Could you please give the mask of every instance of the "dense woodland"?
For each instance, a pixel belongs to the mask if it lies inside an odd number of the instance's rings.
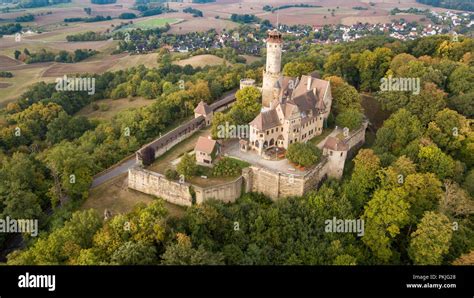
[[[417,2],[437,7],[441,7],[451,9],[463,10],[470,11],[474,11],[474,3],[470,0],[416,0]]]
[[[9,256],[8,264],[320,264],[335,265],[472,263],[474,244],[474,133],[471,126],[474,109],[474,40],[465,37],[454,43],[447,35],[402,42],[379,36],[338,45],[310,45],[285,52],[283,73],[296,76],[317,70],[331,82],[334,100],[332,118],[349,124],[363,112],[359,92],[372,93],[390,115],[376,133],[375,140],[368,142],[349,164],[341,181],[327,180],[321,188],[303,196],[273,202],[261,194],[244,194],[234,205],[213,201],[187,208],[183,217],[169,217],[161,199],[148,206],[137,206],[133,212],[116,216],[106,221],[94,210],[74,212],[87,196],[92,175],[108,167],[177,123],[192,116],[193,107],[202,99],[209,103],[217,99],[223,92],[237,87],[240,78],[249,77],[261,82],[262,64],[206,67],[202,69],[172,65],[170,55],[161,49],[158,69],[140,67],[96,76],[96,94],[90,97],[80,92],[55,92],[54,84],[38,83],[22,95],[18,103],[9,104],[4,110],[0,130],[0,216],[18,218],[41,218],[42,232],[38,239],[27,239],[28,247]],[[104,98],[119,98],[143,96],[155,101],[151,106],[119,112],[111,121],[92,121],[74,114],[86,105]],[[421,78],[420,94],[406,92],[379,92],[380,79],[388,75]],[[325,233],[324,221],[333,217],[345,219],[365,219],[365,234],[361,237],[347,233]],[[242,121],[256,110],[254,95],[250,87],[231,112],[215,116]],[[53,207],[53,216],[46,216],[46,210]],[[127,127],[132,131],[129,137],[123,133]],[[77,183],[69,183],[72,173]]]

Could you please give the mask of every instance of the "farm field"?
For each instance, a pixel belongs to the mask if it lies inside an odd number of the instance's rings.
[[[144,30],[151,29],[159,27],[163,27],[167,24],[174,24],[182,21],[182,19],[168,18],[151,18],[153,19],[149,19],[141,21],[134,22],[133,24],[126,26],[119,30],[129,30],[139,28]]]

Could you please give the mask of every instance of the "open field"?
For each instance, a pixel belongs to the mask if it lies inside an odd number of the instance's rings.
[[[102,60],[96,61],[87,61],[76,63],[55,63],[50,67],[43,73],[43,77],[58,77],[67,74],[98,73],[102,73],[108,70],[113,66],[120,61],[121,57],[122,58],[128,55],[126,54],[117,54],[119,55],[108,56]]]
[[[0,83],[7,83],[12,85],[2,89],[0,93],[0,107],[4,107],[10,102],[15,100],[25,91],[28,86],[40,81],[44,81],[51,82],[55,80],[52,78],[43,78],[42,74],[45,68],[40,65],[36,65],[40,67],[34,67],[26,68],[19,70],[8,70],[13,73],[14,77],[9,79],[5,78],[0,78]]]
[[[93,103],[88,105],[79,111],[77,115],[85,116],[90,119],[103,119],[107,120],[110,119],[119,112],[131,108],[138,108],[150,105],[155,101],[147,99],[140,97],[136,97],[131,100],[127,98],[114,100],[115,99],[108,99],[97,101]],[[93,110],[93,104],[104,105],[108,107],[108,110],[104,111],[98,110]]]
[[[143,30],[156,28],[161,27],[163,27],[167,24],[174,24],[179,22],[183,20],[180,19],[170,18],[151,18],[153,19],[149,19],[135,22],[132,24],[124,27],[119,30],[129,30],[139,28]]]
[[[136,191],[127,188],[127,173],[125,173],[91,190],[88,198],[81,207],[82,210],[93,209],[97,210],[102,215],[106,209],[112,213],[112,215],[123,214],[130,212],[137,204],[142,203],[149,204],[157,199],[155,197]],[[169,213],[169,216],[178,217],[183,215],[185,208],[180,206],[174,205],[165,201],[164,204]]]
[[[121,58],[120,58],[119,62],[109,69],[110,71],[114,71],[123,70],[128,68],[135,67],[139,65],[143,65],[149,68],[157,67],[158,65],[158,53],[149,53],[151,54],[135,55],[128,55]]]
[[[238,26],[238,24],[234,22],[228,20],[222,19],[217,19],[209,17],[208,18],[204,17],[205,18],[195,18],[190,20],[186,20],[182,22],[172,25],[170,31],[167,33],[174,34],[184,34],[192,32],[204,32],[209,30],[214,29],[218,32],[222,32],[224,29],[227,30],[232,29]]]
[[[0,55],[0,69],[3,69],[12,66],[14,66],[22,64],[21,62],[11,58],[4,55]]]
[[[216,56],[214,55],[205,54],[203,55],[199,55],[195,56],[185,59],[178,61],[176,61],[173,63],[182,66],[188,65],[188,64],[194,67],[203,67],[207,65],[219,65],[223,63],[225,59]]]

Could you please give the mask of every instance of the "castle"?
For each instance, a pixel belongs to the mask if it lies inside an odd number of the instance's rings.
[[[300,79],[281,75],[282,36],[277,30],[269,31],[267,42],[267,50],[266,67],[263,74],[262,95],[262,102],[263,110],[250,124],[250,134],[248,146],[262,155],[267,148],[275,147],[287,149],[290,144],[297,142],[305,142],[321,134],[331,109],[332,99],[329,81],[322,80],[310,75],[303,75]]]
[[[222,146],[210,138],[200,137],[194,149],[197,163],[202,165],[209,166],[222,155],[228,156],[248,162],[250,166],[244,169],[241,176],[231,181],[205,187],[180,181],[169,180],[164,175],[144,169],[139,166],[130,169],[128,183],[130,188],[160,197],[175,204],[190,206],[194,203],[201,203],[212,198],[227,202],[233,202],[244,192],[260,192],[275,200],[292,196],[301,196],[313,189],[317,189],[322,182],[329,177],[338,179],[342,177],[346,159],[352,156],[365,143],[365,131],[369,122],[365,121],[360,128],[350,131],[336,128],[316,145],[322,150],[322,157],[318,164],[306,169],[296,169],[284,158],[284,154],[274,154],[280,158],[272,158],[270,152],[284,153],[290,144],[297,142],[306,142],[321,134],[326,126],[332,103],[331,89],[329,81],[323,80],[312,74],[304,75],[299,79],[281,75],[282,35],[276,29],[268,32],[266,66],[263,73],[262,94],[262,110],[249,124],[248,138],[236,140],[229,139],[222,142]],[[141,164],[142,153],[145,147],[152,147],[157,158],[201,128],[207,127],[211,124],[214,113],[225,110],[235,102],[235,95],[230,95],[208,106],[202,100],[195,109],[195,118],[140,149],[137,153],[137,165]],[[250,86],[255,86],[255,81],[251,79],[242,79],[241,89]]]

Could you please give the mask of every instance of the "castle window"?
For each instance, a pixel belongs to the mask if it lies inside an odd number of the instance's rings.
[[[266,134],[269,135],[269,130],[268,131],[267,129]]]
[[[281,127],[281,131],[283,132],[283,127]]]
[[[329,151],[331,157],[333,155],[333,151]]]
[[[343,156],[343,152],[341,152],[340,156],[342,157]]]

